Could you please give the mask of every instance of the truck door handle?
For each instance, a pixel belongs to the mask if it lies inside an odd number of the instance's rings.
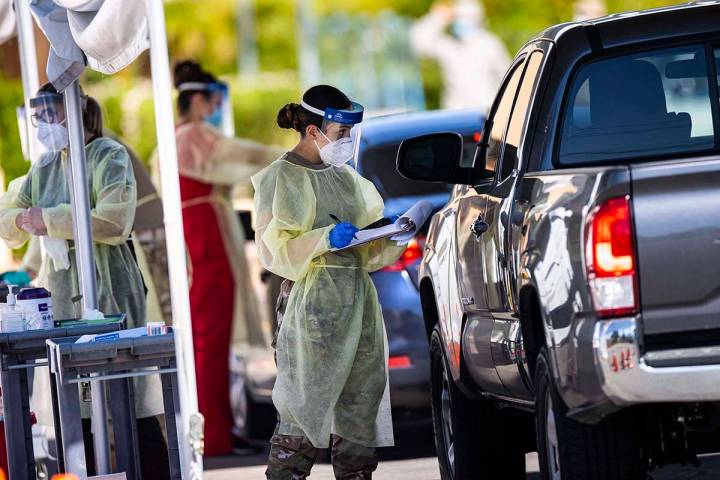
[[[484,233],[488,230],[488,225],[481,216],[471,225],[471,231],[477,240]]]

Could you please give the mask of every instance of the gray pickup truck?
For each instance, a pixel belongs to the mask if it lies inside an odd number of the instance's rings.
[[[443,479],[525,479],[525,452],[538,450],[543,480],[609,480],[644,479],[657,465],[698,461],[698,454],[720,450],[720,137],[720,106],[718,88],[720,61],[720,3],[700,2],[671,8],[621,14],[587,22],[558,25],[533,38],[517,55],[495,100],[472,162],[463,161],[461,136],[451,132],[416,137],[403,142],[398,153],[398,170],[409,179],[453,184],[450,202],[432,220],[420,274],[421,295],[432,360],[432,394],[437,445]]]

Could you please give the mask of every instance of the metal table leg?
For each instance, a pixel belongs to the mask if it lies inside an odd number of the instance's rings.
[[[171,480],[179,480],[182,478],[179,446],[177,432],[177,422],[180,418],[180,407],[178,385],[177,373],[161,374],[165,413],[165,417],[167,436],[167,443]],[[173,369],[176,366],[172,365]]]
[[[14,368],[10,369],[7,367],[21,367],[25,365],[25,361],[15,362],[9,362],[4,358],[3,368],[0,374],[0,382],[2,386],[2,391],[4,411],[4,419],[6,440],[23,438],[25,442],[10,441],[6,442],[10,478],[14,480],[34,480],[36,475],[32,437],[32,429],[29,404],[28,383],[28,377],[27,370],[22,368]]]
[[[50,380],[50,387],[52,403],[53,422],[54,424],[55,439],[57,447],[57,464],[59,472],[66,472],[62,444],[62,430],[60,421],[57,390],[57,378],[52,368],[48,368],[48,372]],[[48,362],[50,362],[52,358],[52,354],[49,347],[47,347],[47,354]]]
[[[78,476],[81,480],[87,479],[87,468],[84,445],[80,406],[78,398],[79,394],[78,385],[73,383],[62,385],[59,380],[59,375],[57,381],[57,385],[59,414],[62,433],[62,448],[66,467],[66,471],[71,472]]]
[[[131,378],[107,380],[110,407],[115,443],[115,453],[118,471],[125,472],[127,480],[141,480],[141,469],[138,446],[138,434],[135,413],[135,406],[134,389]]]

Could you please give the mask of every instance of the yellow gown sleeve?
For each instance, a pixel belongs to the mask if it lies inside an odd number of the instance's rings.
[[[40,237],[35,236],[31,236],[26,252],[21,262],[20,269],[26,271],[31,271],[37,274],[41,271],[42,263],[42,257],[40,243]]]
[[[112,245],[119,245],[127,241],[133,225],[137,199],[136,184],[131,162],[127,151],[118,144],[90,150],[87,153],[88,157],[98,155],[99,159],[88,158],[88,165],[94,165],[91,200],[95,207],[91,209],[91,222],[94,242]],[[51,208],[44,208],[42,213],[50,238],[73,239],[73,225],[70,204],[61,204]]]
[[[364,268],[369,272],[374,272],[395,263],[406,249],[406,245],[399,245],[395,242],[389,239],[381,239],[359,247]],[[367,212],[367,217],[362,225],[368,225],[384,217],[384,202],[381,196],[372,182],[358,175],[358,184]]]
[[[208,172],[208,182],[220,185],[232,185],[242,182],[247,182],[250,177],[260,171],[286,151],[279,147],[269,146],[253,141],[244,139],[223,137],[208,160],[213,167]]]
[[[178,162],[180,174],[208,184],[231,186],[241,182],[247,182],[251,176],[259,172],[286,151],[280,147],[270,146],[250,140],[224,136],[220,131],[202,122],[194,122],[177,128]]]
[[[23,245],[31,236],[29,233],[17,227],[15,222],[16,216],[31,206],[30,199],[25,196],[22,192],[31,190],[29,186],[31,177],[28,175],[16,179],[10,182],[8,186],[8,190],[0,196],[0,235],[6,243],[9,248],[17,248]],[[28,185],[24,185],[27,181]]]
[[[313,230],[316,212],[316,198],[310,181],[303,168],[292,166],[281,166],[279,161],[252,179],[254,188],[256,242],[261,263],[268,270],[281,277],[294,281],[302,279],[308,272],[314,259],[328,252],[330,248],[328,237],[333,225]]]

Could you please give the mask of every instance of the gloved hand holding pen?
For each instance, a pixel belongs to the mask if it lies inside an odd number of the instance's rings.
[[[330,231],[329,238],[330,244],[332,248],[343,248],[348,246],[352,241],[359,229],[349,222],[340,222]]]

